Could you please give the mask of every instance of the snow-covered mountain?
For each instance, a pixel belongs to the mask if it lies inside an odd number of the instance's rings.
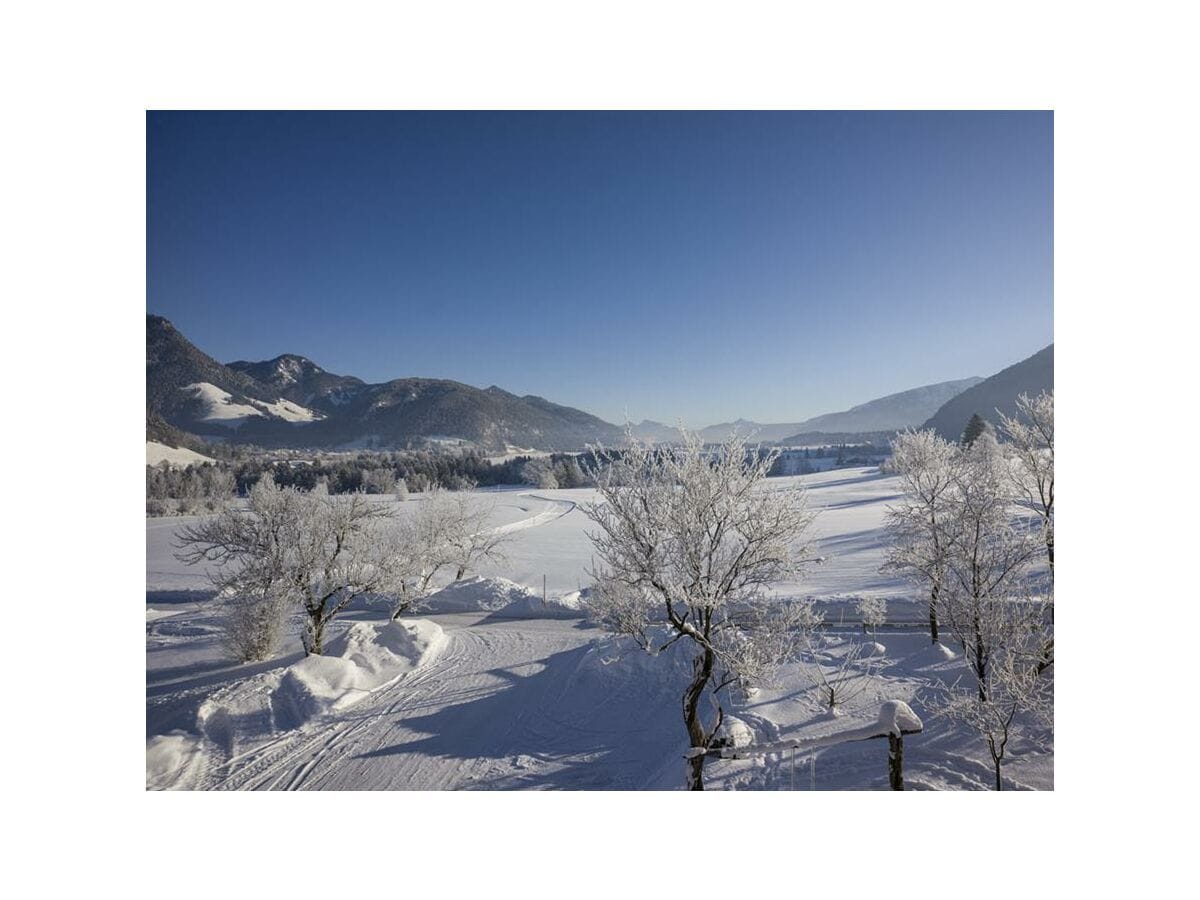
[[[449,380],[407,378],[371,385],[357,378],[330,373],[304,357],[288,354],[267,361],[221,364],[192,345],[171,323],[159,316],[147,316],[147,429],[162,433],[162,424],[189,434],[272,447],[401,447],[411,444],[465,442],[502,453],[509,445],[547,450],[579,450],[589,443],[618,444],[622,430],[592,415],[532,395],[519,397],[495,386],[481,389]]]

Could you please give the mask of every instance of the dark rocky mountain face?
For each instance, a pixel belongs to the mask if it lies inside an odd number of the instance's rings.
[[[1032,356],[1003,370],[947,401],[922,427],[935,429],[946,440],[958,441],[972,415],[977,414],[987,421],[997,425],[999,421],[997,409],[1009,416],[1015,415],[1017,397],[1022,393],[1036,395],[1044,390],[1053,392],[1054,374],[1053,343]]]
[[[246,375],[269,387],[280,396],[302,406],[328,413],[347,403],[366,386],[362,380],[352,376],[337,375],[326,371],[305,357],[291,354],[284,354],[272,360],[260,362],[236,361],[228,364],[229,368]]]
[[[407,378],[371,385],[357,378],[330,373],[304,357],[288,354],[263,362],[238,361],[224,366],[194,347],[164,318],[147,316],[147,415],[171,426],[192,434],[272,447],[401,447],[426,443],[466,441],[488,450],[504,450],[507,445],[544,450],[578,450],[592,442],[617,443],[622,435],[620,430],[595,416],[533,396],[519,397],[496,387],[481,389],[449,380]]]

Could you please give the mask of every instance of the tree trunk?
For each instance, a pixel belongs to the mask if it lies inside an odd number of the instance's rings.
[[[684,718],[690,741],[690,747],[707,749],[710,736],[706,733],[700,718],[699,705],[704,689],[710,678],[714,667],[715,659],[711,650],[704,648],[701,653],[693,662],[694,676],[683,697],[683,706]],[[687,785],[689,790],[703,790],[703,768],[706,757],[702,754],[688,759]]]
[[[978,692],[980,701],[985,703],[988,699],[987,686],[987,651],[985,647],[980,620],[977,612],[974,619],[973,628],[975,643],[975,663],[974,667],[978,682]]]
[[[1001,759],[996,750],[996,743],[993,737],[989,734],[987,741],[990,753],[994,764],[995,786],[996,791],[1002,791],[1001,766]]]
[[[936,605],[939,593],[940,585],[934,584],[932,591],[929,606],[929,620],[932,644],[939,644],[939,639],[938,621],[936,610]]]
[[[323,655],[323,639],[324,623],[322,614],[318,611],[309,612],[309,619],[304,647],[305,655]]]

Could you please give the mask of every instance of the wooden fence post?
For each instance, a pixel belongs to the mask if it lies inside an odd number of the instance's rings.
[[[889,783],[892,790],[899,791],[904,791],[903,772],[903,734],[888,734],[889,747],[888,758]]]

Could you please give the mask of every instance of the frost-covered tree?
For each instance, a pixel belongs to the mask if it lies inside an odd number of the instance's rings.
[[[392,493],[395,488],[395,472],[389,468],[368,469],[362,474],[361,487],[364,492],[370,494],[385,494]]]
[[[300,606],[304,616],[303,642],[306,654],[321,655],[326,625],[358,596],[391,590],[393,582],[384,527],[388,509],[358,494],[336,498],[320,487],[306,494],[293,488],[280,489],[271,479],[261,479],[251,492],[246,509],[226,509],[216,516],[181,531],[178,538],[179,558],[188,564],[214,563],[210,576],[221,595],[266,598],[276,593],[287,603]]]
[[[457,581],[484,562],[497,562],[503,559],[503,546],[507,539],[507,532],[489,527],[488,523],[496,505],[476,495],[467,493],[444,494],[440,492],[428,501],[426,508],[436,519],[447,546],[446,556],[454,568],[453,580]]]
[[[1017,399],[1017,414],[1011,418],[1001,413],[1001,430],[1007,440],[1007,448],[1017,464],[1012,469],[1014,483],[1019,496],[1041,516],[1044,541],[1051,577],[1053,577],[1054,551],[1054,393],[1044,391],[1035,398],[1022,393]]]
[[[944,523],[946,580],[941,607],[950,626],[962,644],[970,667],[975,676],[980,700],[988,700],[989,665],[994,654],[1002,653],[1014,635],[1010,605],[1024,597],[1029,565],[1039,552],[1040,538],[1032,521],[1015,510],[1011,500],[1007,460],[985,441],[979,441],[963,451],[961,465],[956,467],[949,514]]]
[[[599,449],[590,475],[595,478],[601,501],[583,508],[598,530],[590,535],[596,551],[595,584],[590,604],[594,618],[609,631],[632,638],[643,649],[655,655],[680,640],[693,647],[692,676],[682,696],[683,718],[691,748],[687,765],[687,787],[702,791],[705,754],[725,718],[718,691],[734,683],[762,680],[793,652],[795,639],[787,605],[770,604],[764,593],[771,584],[796,576],[807,551],[807,531],[811,520],[799,488],[767,490],[764,482],[777,454],[747,454],[744,440],[735,436],[710,453],[697,435],[682,430],[680,447],[653,449],[627,434],[628,447],[619,453]],[[714,721],[705,721],[701,703],[706,692],[716,711]]]
[[[435,487],[412,516],[408,517],[394,533],[389,544],[396,600],[391,615],[396,618],[417,608],[432,591],[439,578],[457,581],[484,562],[495,562],[503,559],[503,546],[509,535],[488,526],[495,505],[467,492],[450,492]]]
[[[1038,602],[1026,604],[992,605],[988,613],[994,620],[988,626],[993,632],[1006,634],[1007,639],[987,670],[985,690],[979,691],[959,691],[952,688],[936,707],[940,713],[964,725],[984,739],[993,765],[995,790],[1003,790],[1002,766],[1008,754],[1011,738],[1024,726],[1051,726],[1053,716],[1052,683],[1039,675],[1040,653],[1037,642],[1038,626],[1044,615],[1044,605]]]
[[[856,605],[858,614],[863,624],[865,630],[869,630],[873,641],[877,642],[878,637],[877,632],[878,628],[886,622],[887,603],[883,597],[873,596],[866,596],[859,599]]]
[[[260,594],[249,593],[228,597],[225,603],[226,615],[222,630],[223,644],[235,658],[243,662],[259,661],[271,658],[277,651],[282,637],[287,616],[286,596],[281,591],[267,591]]]
[[[404,502],[408,500],[409,492],[407,483],[404,478],[400,478],[396,482],[393,493],[398,502]]]
[[[821,631],[825,618],[811,599],[793,605],[790,623],[799,637],[802,658],[814,677],[814,686],[818,689],[822,704],[830,714],[837,715],[844,706],[867,690],[873,673],[869,664],[863,664],[863,645],[845,640],[840,648],[831,645],[831,641]]]
[[[928,615],[932,644],[940,641],[938,606],[946,574],[946,556],[948,552],[946,526],[960,458],[958,447],[939,437],[933,430],[897,434],[892,444],[892,464],[901,477],[903,500],[887,509],[887,523],[890,545],[885,569],[900,573],[929,592]]]
[[[524,482],[545,490],[553,490],[560,486],[551,464],[546,458],[534,458],[525,463],[521,470],[521,477]]]

